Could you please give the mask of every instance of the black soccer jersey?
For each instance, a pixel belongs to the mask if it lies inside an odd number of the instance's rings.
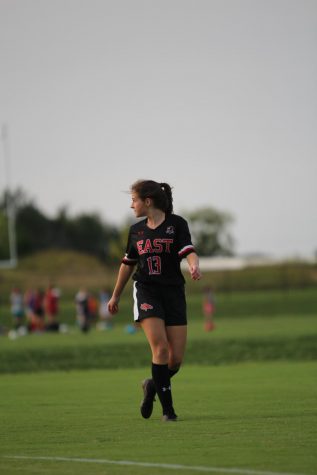
[[[137,264],[137,269],[133,276],[134,280],[145,283],[155,283],[163,285],[175,285],[184,284],[185,280],[181,272],[180,265],[181,259],[194,251],[188,226],[186,220],[179,216],[172,214],[167,216],[165,220],[156,229],[152,229],[147,226],[147,218],[131,226],[129,234],[125,257],[121,260],[124,264],[131,265]]]

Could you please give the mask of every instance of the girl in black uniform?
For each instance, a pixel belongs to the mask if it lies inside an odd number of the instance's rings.
[[[192,244],[187,222],[181,217],[173,214],[173,202],[171,188],[168,184],[147,180],[140,180],[131,186],[132,205],[136,217],[146,218],[131,226],[125,255],[122,261],[114,291],[107,307],[112,315],[117,313],[120,297],[125,286],[133,273],[134,320],[140,323],[150,345],[152,353],[152,378],[144,380],[142,384],[144,396],[141,406],[141,414],[145,419],[151,416],[156,393],[161,403],[164,421],[177,421],[173,405],[170,378],[178,372],[184,356],[187,333],[186,305],[184,288],[185,280],[180,269],[180,261],[186,256],[192,280],[199,280],[201,276],[198,257]]]

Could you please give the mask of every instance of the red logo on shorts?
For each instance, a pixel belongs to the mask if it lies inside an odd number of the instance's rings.
[[[140,309],[145,311],[153,309],[153,306],[147,303],[144,303],[140,305]]]

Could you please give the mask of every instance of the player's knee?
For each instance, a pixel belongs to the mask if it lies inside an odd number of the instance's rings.
[[[153,350],[153,354],[154,360],[162,364],[165,364],[168,360],[169,352],[167,344],[158,344]]]

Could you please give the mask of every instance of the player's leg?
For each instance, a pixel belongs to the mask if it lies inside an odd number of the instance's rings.
[[[170,379],[179,371],[184,355],[187,337],[187,325],[182,326],[170,326],[166,327],[166,330],[169,347],[169,351],[168,368]],[[141,413],[144,418],[148,418],[151,416],[153,409],[153,403],[155,400],[156,390],[154,381],[150,378],[143,380],[142,385],[144,396],[141,406]]]
[[[134,304],[133,309],[134,317],[134,321],[138,323],[142,327],[141,321],[148,317],[147,311],[151,309],[152,311],[155,307],[155,301],[153,301],[153,295],[149,295],[149,288],[143,284],[134,281],[133,288],[133,294]],[[154,382],[152,378],[147,378],[142,383],[143,395],[143,399],[141,403],[140,409],[142,417],[146,419],[152,415],[153,409],[153,404],[155,400],[156,391]],[[146,305],[144,304],[146,301]]]
[[[143,397],[140,408],[142,416],[145,418],[151,417],[153,410],[153,405],[155,400],[156,392],[155,384],[153,378],[147,378],[142,381]],[[179,371],[180,365],[175,365],[171,368],[169,365],[168,368],[170,379]]]
[[[167,326],[166,331],[169,347],[169,357],[168,364],[170,375],[170,377],[174,376],[178,372],[183,361],[186,346],[187,338],[187,325],[177,325],[173,326]]]
[[[183,361],[187,339],[187,316],[185,292],[184,286],[177,286],[166,290],[168,291],[164,292],[164,303],[166,331],[169,344],[169,359],[168,363],[170,371],[170,378],[177,373]]]
[[[185,292],[183,287],[170,289],[166,288],[160,296],[162,298],[166,337],[168,342],[168,370],[170,379],[178,372],[184,357],[187,337],[187,325]],[[145,379],[143,383],[144,398],[141,407],[141,412],[144,418],[150,417],[153,409],[153,403],[155,396],[155,385],[153,379]],[[153,325],[153,330],[157,331]]]
[[[155,384],[152,378],[148,378],[142,381],[143,398],[140,409],[141,413],[144,418],[148,418],[151,416],[153,409],[153,404],[155,400],[156,393]],[[168,367],[170,379],[179,371],[180,367],[180,363],[168,363]]]
[[[173,406],[171,389],[170,376],[168,367],[169,355],[169,344],[164,320],[160,318],[150,317],[141,321],[141,325],[144,332],[150,345],[152,354],[152,376],[157,394],[160,400],[165,420],[176,420],[176,417]]]

